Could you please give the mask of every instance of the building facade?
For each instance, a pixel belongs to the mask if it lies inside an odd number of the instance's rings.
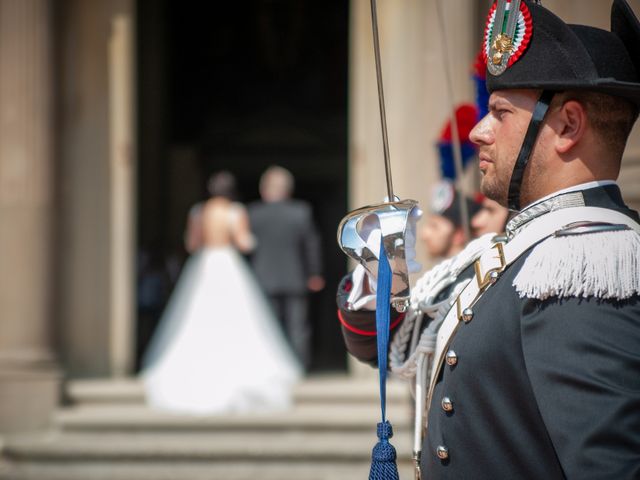
[[[137,0],[0,0],[0,433],[43,428],[61,399],[61,388],[66,378],[123,376],[134,375],[136,318],[135,307],[136,214],[139,120],[142,114],[151,121],[155,113],[137,111],[140,96],[146,95],[137,79],[142,65],[154,58],[138,58],[140,32],[154,35],[153,16],[139,18]],[[438,177],[437,153],[433,145],[451,106],[446,92],[446,68],[450,69],[454,102],[474,100],[469,70],[478,48],[488,0],[441,0],[443,25],[434,0],[380,0],[378,7],[392,166],[396,195],[426,203],[428,188]],[[351,0],[349,18],[348,102],[348,209],[383,200],[385,185],[368,0]],[[608,27],[610,3],[599,0],[547,0],[544,4],[568,21]],[[626,150],[620,182],[628,204],[640,208],[640,131],[637,126]],[[635,11],[640,13],[640,0],[630,1]]]

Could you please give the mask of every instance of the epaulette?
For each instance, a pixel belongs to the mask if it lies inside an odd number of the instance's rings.
[[[600,222],[576,222],[568,225],[554,234],[555,237],[559,237],[577,235],[581,235],[589,233],[594,233],[632,230],[629,226],[622,224],[615,224]]]
[[[596,222],[578,222],[566,226],[536,246],[530,254],[514,280],[513,284],[520,297],[533,298],[542,300],[552,297],[574,297],[624,300],[640,293],[640,235],[627,225]]]

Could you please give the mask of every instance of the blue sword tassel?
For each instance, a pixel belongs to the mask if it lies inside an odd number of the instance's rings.
[[[377,435],[379,439],[372,452],[372,462],[369,476],[369,480],[398,480],[399,476],[396,461],[396,450],[388,441],[394,435],[390,422],[386,420],[386,384],[390,318],[390,305],[392,274],[390,266],[384,250],[383,242],[381,238],[379,258],[376,300],[376,319],[377,343],[382,421],[377,424]]]

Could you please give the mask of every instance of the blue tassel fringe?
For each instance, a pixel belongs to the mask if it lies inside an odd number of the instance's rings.
[[[393,436],[393,431],[392,426],[387,420],[377,424],[377,434],[379,438],[379,442],[374,447],[372,453],[372,462],[369,476],[369,480],[399,480],[399,475],[396,463],[396,450],[387,440]]]

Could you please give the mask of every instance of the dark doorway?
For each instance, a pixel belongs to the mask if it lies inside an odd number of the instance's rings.
[[[206,178],[214,171],[227,168],[237,176],[243,203],[258,199],[258,177],[269,165],[278,164],[290,170],[296,178],[296,197],[310,201],[323,243],[326,288],[311,297],[314,350],[312,371],[345,370],[346,356],[335,312],[335,289],[347,265],[335,242],[336,226],[347,209],[347,123],[348,1],[304,2],[293,0],[256,0],[245,2],[202,2],[194,0],[138,0],[138,86],[139,94],[138,243],[141,272],[145,274],[139,294],[138,360],[143,353],[186,256],[182,242],[188,208],[204,198]]]

